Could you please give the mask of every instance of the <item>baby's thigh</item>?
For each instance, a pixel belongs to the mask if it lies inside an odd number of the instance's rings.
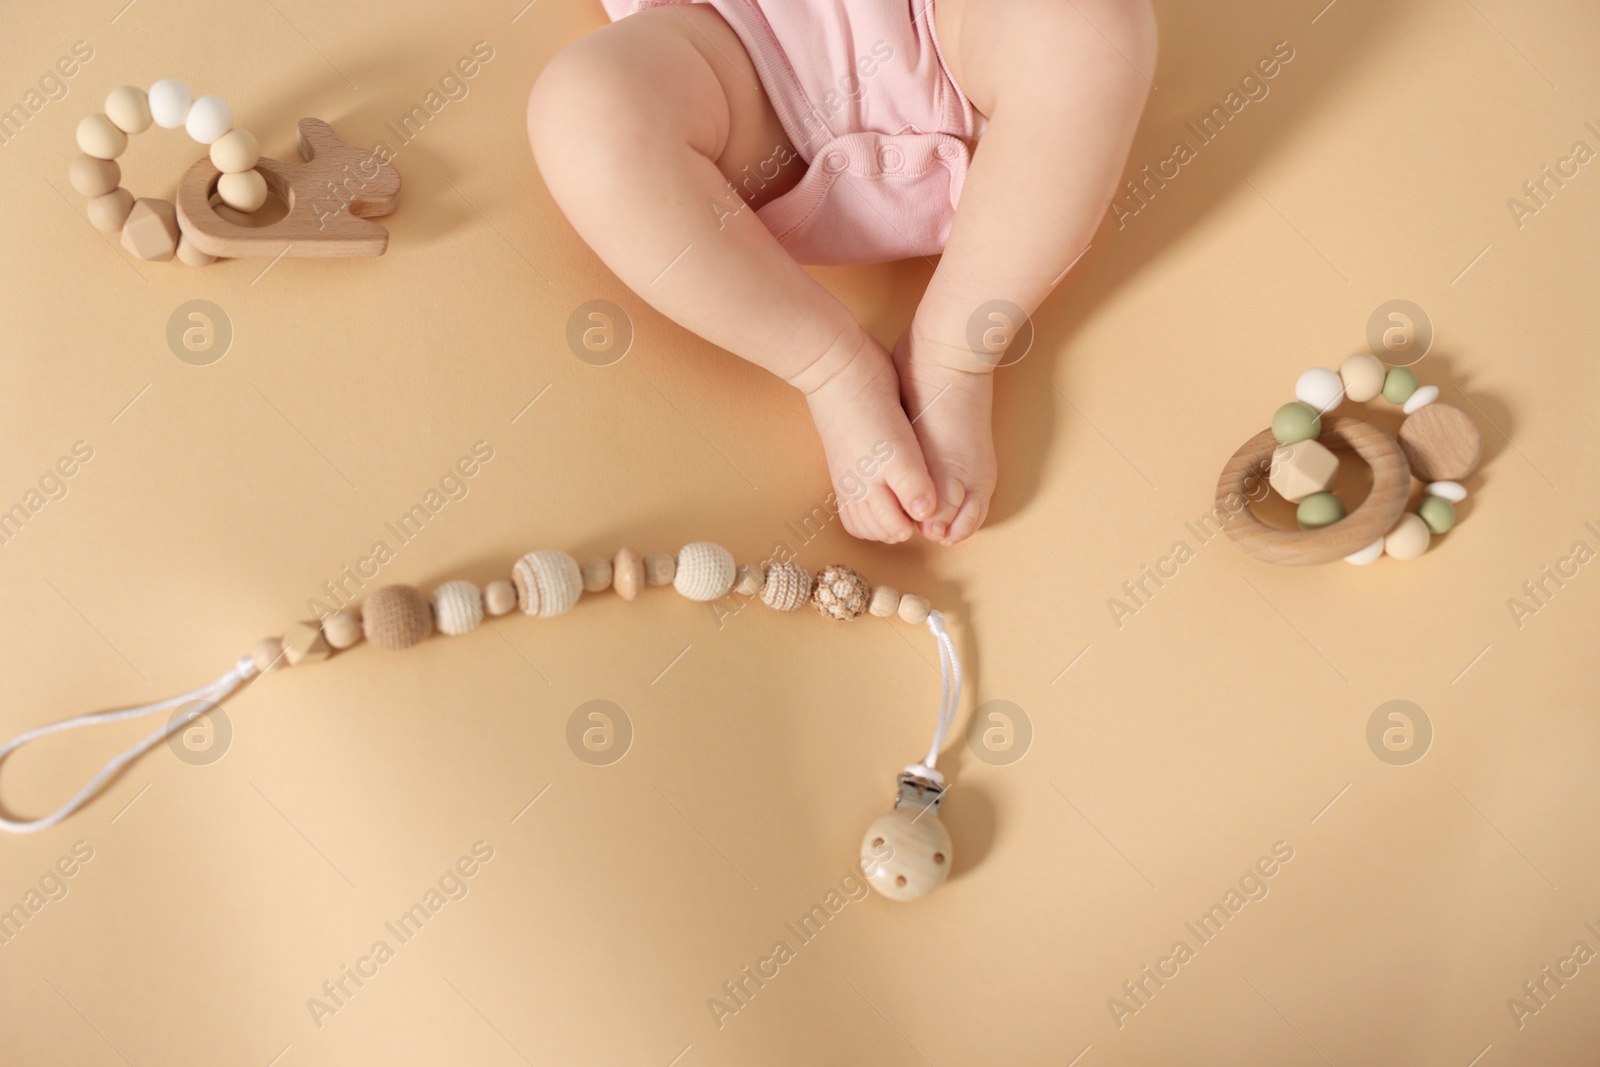
[[[739,185],[752,173],[771,173],[773,161],[798,160],[741,41],[724,19],[709,5],[696,3],[652,8],[621,19],[572,44],[551,61],[536,84],[530,106],[530,131],[535,141],[556,139],[581,155],[586,145],[601,148],[603,141],[626,153],[685,144],[714,163],[729,182]],[[801,176],[804,166],[785,166],[779,180],[744,195],[755,207],[787,191]],[[649,166],[635,159],[635,171],[648,180]]]

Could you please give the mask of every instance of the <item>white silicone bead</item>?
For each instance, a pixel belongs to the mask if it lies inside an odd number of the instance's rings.
[[[1460,482],[1444,480],[1430,483],[1425,487],[1425,494],[1440,497],[1454,503],[1459,503],[1465,499],[1468,494],[1467,490]]]
[[[1404,403],[1402,411],[1406,414],[1410,414],[1433,402],[1438,398],[1440,390],[1437,385],[1429,385],[1418,388]]]
[[[1343,396],[1343,383],[1338,373],[1326,367],[1314,367],[1302,373],[1296,381],[1295,390],[1296,399],[1311,406],[1320,413],[1326,413],[1338,405]]]
[[[696,542],[684,546],[677,555],[677,566],[673,581],[675,590],[690,600],[705,602],[715,600],[727,594],[733,585],[737,569],[732,555],[724,548],[711,542]]]
[[[462,580],[451,580],[434,589],[431,600],[436,628],[442,633],[453,636],[466,633],[477,627],[483,619],[483,605],[480,591],[473,583]]]
[[[194,101],[185,120],[185,128],[191,138],[198,143],[208,145],[219,139],[232,128],[233,114],[229,105],[219,97],[209,94]]]
[[[192,94],[185,84],[175,79],[163,79],[153,84],[148,91],[148,104],[155,124],[166,129],[176,129],[185,125],[193,102]]]
[[[268,189],[264,177],[256,170],[248,170],[238,173],[223,173],[218,180],[217,193],[225,204],[239,211],[252,212],[263,206],[267,198]]]
[[[1358,566],[1362,566],[1372,563],[1382,555],[1384,550],[1384,540],[1380,538],[1364,548],[1344,558],[1345,562]]]

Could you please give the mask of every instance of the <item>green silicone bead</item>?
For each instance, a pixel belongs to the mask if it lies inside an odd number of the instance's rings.
[[[1320,492],[1305,497],[1299,504],[1297,510],[1297,520],[1301,529],[1308,530],[1328,526],[1343,519],[1346,515],[1346,510],[1340,498],[1330,492]]]
[[[1274,413],[1271,423],[1271,432],[1280,445],[1287,445],[1318,437],[1321,429],[1319,413],[1310,405],[1297,401],[1284,404]]]
[[[1386,374],[1382,390],[1384,398],[1394,404],[1400,405],[1405,403],[1418,388],[1418,381],[1414,372],[1405,367],[1393,367]]]
[[[1418,506],[1417,513],[1434,535],[1443,534],[1453,527],[1456,517],[1455,509],[1452,502],[1442,497],[1429,495],[1425,497]]]

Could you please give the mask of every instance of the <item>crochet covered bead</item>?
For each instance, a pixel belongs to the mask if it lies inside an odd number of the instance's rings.
[[[388,650],[399,650],[413,646],[424,640],[431,634],[433,626],[429,603],[420,591],[410,585],[392,585],[380,589],[366,599],[362,606],[362,624],[367,640],[378,647]]]
[[[792,561],[782,561],[767,565],[765,569],[765,581],[760,598],[767,606],[780,611],[794,611],[806,602],[811,592],[811,577],[808,571]]]
[[[451,580],[437,587],[432,594],[432,606],[435,624],[441,633],[452,636],[464,634],[476,628],[482,621],[484,614],[481,593],[473,583],[462,580]]]
[[[871,599],[871,586],[861,575],[846,566],[835,564],[824,568],[817,575],[812,594],[812,601],[819,613],[827,617],[838,620],[849,620],[860,616],[866,609]]]
[[[703,602],[715,600],[727,594],[732,587],[736,573],[734,558],[725,548],[710,542],[693,542],[679,550],[673,583],[675,590],[688,599]]]
[[[573,607],[584,589],[580,566],[572,556],[558,550],[546,549],[524,555],[514,566],[513,577],[517,592],[518,604],[526,614],[541,617],[552,617],[563,613]]]

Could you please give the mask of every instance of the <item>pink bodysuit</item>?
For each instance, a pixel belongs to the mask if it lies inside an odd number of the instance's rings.
[[[945,246],[981,119],[946,70],[934,31],[932,2],[908,0],[707,0],[731,26],[745,47],[787,135],[808,169],[796,188],[758,210],[757,216],[799,262],[817,264],[877,262],[938,253]],[[603,0],[614,21],[641,9],[699,0]],[[751,189],[777,175],[782,162],[777,156],[762,162],[742,184]]]

